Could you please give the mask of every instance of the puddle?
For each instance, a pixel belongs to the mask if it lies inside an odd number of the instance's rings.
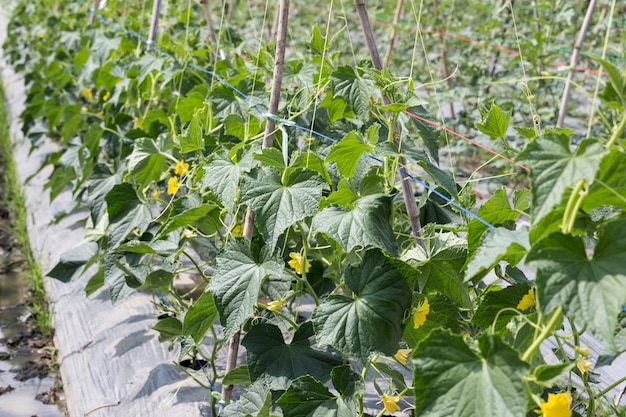
[[[50,355],[48,350],[43,349],[45,344],[31,328],[26,323],[29,313],[27,306],[23,302],[29,282],[27,277],[17,272],[0,272],[0,417],[64,417],[64,412],[54,404],[46,404],[50,395],[50,391],[57,382],[56,378],[46,376]]]

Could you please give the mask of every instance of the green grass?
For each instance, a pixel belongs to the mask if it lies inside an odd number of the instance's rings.
[[[51,317],[48,307],[48,303],[41,268],[33,255],[28,235],[27,224],[27,214],[25,206],[25,198],[12,156],[13,155],[4,90],[0,82],[0,162],[4,167],[4,173],[1,200],[10,213],[12,222],[12,228],[11,232],[19,244],[22,254],[27,265],[27,272],[32,277],[33,299],[33,316],[35,324],[44,337],[49,336],[52,330]]]

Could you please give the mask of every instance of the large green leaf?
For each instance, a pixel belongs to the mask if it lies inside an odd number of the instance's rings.
[[[258,253],[253,253],[247,240],[241,237],[240,239],[231,239],[216,259],[216,269],[207,289],[213,293],[224,331],[225,338],[229,338],[238,331],[240,327],[245,321],[254,316],[254,310],[259,294],[263,280],[272,275],[276,280],[284,276],[284,266],[280,257],[273,255],[266,247]]]
[[[319,343],[331,345],[345,354],[356,359],[365,364],[372,355],[379,352],[389,356],[396,353],[401,339],[406,313],[411,304],[412,292],[402,275],[379,250],[369,250],[363,254],[363,263],[346,268],[344,277],[345,283],[352,293],[351,296],[335,294],[330,296],[314,310],[312,320],[315,326]]]
[[[615,328],[618,314],[626,303],[626,268],[626,237],[624,233],[626,221],[610,223],[601,235],[591,258],[586,254],[584,242],[581,238],[555,233],[535,244],[527,256],[527,264],[537,269],[536,283],[538,290],[539,305],[545,313],[549,313],[561,305],[566,315],[573,317],[576,322],[587,327],[590,331],[612,348]]]
[[[270,247],[274,247],[280,235],[289,227],[299,221],[316,214],[323,190],[327,186],[318,173],[304,169],[299,169],[292,172],[283,180],[279,172],[270,168],[258,168],[243,177],[241,185],[241,202],[248,205],[256,214],[257,227]]]
[[[496,291],[491,291],[486,294],[472,318],[472,322],[485,329],[490,328],[497,318],[494,328],[497,331],[503,329],[512,319],[520,315],[519,310],[515,311],[523,297],[529,293],[531,286],[526,284],[515,285]]]
[[[428,297],[415,297],[414,305],[418,303],[423,303],[423,299],[427,298],[429,306],[429,311],[423,324],[416,328],[414,327],[413,314],[409,317],[403,334],[403,338],[412,349],[430,334],[433,330],[443,328],[456,332],[460,332],[459,321],[459,308],[451,299],[441,294],[433,293],[426,296]]]
[[[475,123],[475,126],[484,134],[493,139],[504,139],[507,131],[512,113],[512,109],[504,111],[493,102],[488,110],[485,106],[480,106],[479,108],[481,115],[481,121]]]
[[[620,207],[626,211],[626,174],[626,153],[620,148],[613,148],[610,153],[604,156],[601,162],[600,167],[596,181],[590,186],[581,206],[582,210],[588,212],[595,208],[605,205],[611,205]]]
[[[496,337],[485,335],[480,338],[476,350],[469,347],[462,335],[454,335],[446,331],[434,330],[429,337],[416,347],[413,354],[414,374],[414,386],[416,414],[423,417],[447,417],[451,416],[464,417],[526,417],[527,401],[526,389],[523,379],[530,367],[520,360],[517,353]]]
[[[100,221],[106,210],[105,196],[115,185],[121,182],[121,175],[113,173],[104,165],[97,164],[94,168],[89,180],[88,187],[88,198],[87,203],[90,209],[91,220],[94,225],[97,225]]]
[[[58,263],[54,266],[52,270],[45,275],[55,278],[63,282],[69,282],[75,278],[85,266],[96,254],[98,250],[98,245],[93,242],[85,242],[72,249],[62,254]]]
[[[332,146],[331,150],[326,158],[326,162],[336,162],[337,168],[342,175],[350,179],[354,174],[359,160],[363,155],[365,153],[369,152],[373,149],[373,145],[363,140],[355,131],[351,131],[343,138]]]
[[[469,280],[484,270],[490,270],[502,260],[506,261],[513,266],[517,265],[523,258],[530,249],[529,239],[527,230],[511,230],[501,227],[490,229],[484,233],[481,240],[481,244],[470,259],[465,274],[465,279]]]
[[[365,248],[370,246],[385,250],[395,257],[398,248],[394,233],[389,221],[393,200],[392,196],[383,194],[373,194],[361,198],[351,203],[354,207],[351,209],[344,206],[328,206],[314,216],[312,223],[313,231],[325,234],[340,244],[348,253],[358,246]]]
[[[204,175],[202,179],[203,186],[209,187],[221,203],[226,208],[233,214],[236,210],[238,198],[238,187],[240,179],[243,173],[248,171],[252,168],[254,161],[251,156],[245,157],[238,163],[233,162],[226,152],[216,152],[212,154],[204,168]]]
[[[240,399],[226,406],[219,415],[222,417],[270,417],[271,395],[270,389],[266,385],[261,382],[257,382],[247,387],[241,394]]]
[[[128,158],[129,170],[131,175],[137,182],[143,186],[147,186],[153,181],[158,181],[165,172],[169,169],[171,162],[169,158],[163,154],[153,139],[147,138],[140,138],[134,141],[133,151]]]
[[[191,336],[196,344],[201,343],[206,333],[213,324],[218,315],[218,311],[214,301],[213,296],[210,292],[204,292],[198,299],[189,309],[185,315],[183,322],[182,333],[185,336]]]
[[[370,104],[370,100],[374,91],[374,85],[371,80],[366,79],[357,74],[353,66],[340,66],[332,73],[331,78],[333,96],[339,96],[343,98],[350,107],[354,110],[358,117],[364,120],[368,118]]]
[[[285,343],[282,332],[277,326],[267,323],[261,323],[252,327],[241,342],[247,348],[247,361],[251,378],[253,382],[262,381],[274,390],[282,390],[287,388],[290,381],[302,376],[307,375],[322,381],[328,381],[333,367],[341,364],[341,355],[328,347],[323,347],[315,344],[315,333],[311,322],[304,322],[295,333],[290,344]]]
[[[153,218],[150,208],[139,199],[133,187],[130,183],[122,183],[114,186],[106,195],[105,200],[107,204],[107,211],[109,218],[109,245],[112,250],[117,246],[133,231],[139,236],[147,229]]]
[[[530,176],[533,187],[532,204],[531,212],[533,216],[533,224],[537,223],[552,211],[555,205],[559,204],[567,190],[579,181],[585,180],[592,184],[598,171],[601,159],[607,151],[598,141],[585,141],[580,144],[575,155],[570,151],[570,138],[565,135],[552,131],[530,142],[526,149],[518,155],[517,162],[525,164],[531,169]]]

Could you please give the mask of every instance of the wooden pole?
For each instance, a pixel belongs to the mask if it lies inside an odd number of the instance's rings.
[[[209,4],[208,5],[208,0],[200,0],[201,5],[202,4],[204,11],[205,18],[209,32],[211,40],[214,44],[217,44],[217,37],[215,29],[213,23],[213,21]]]
[[[566,81],[561,102],[557,123],[557,127],[563,127],[564,121],[567,111],[567,107],[569,100],[573,76],[574,72],[573,69],[576,65],[581,51],[583,42],[590,24],[597,1],[598,0],[590,0],[585,17],[579,33],[576,40],[570,62],[569,71]]]
[[[148,40],[148,44],[153,44],[156,39],[157,33],[160,14],[162,0],[154,0],[152,16],[150,30]]]
[[[394,46],[397,34],[397,30],[396,25],[398,24],[402,10],[404,0],[398,0],[397,2],[393,20],[393,24],[391,33],[389,38],[389,42],[386,50],[384,63],[385,67],[388,67],[389,60]]]
[[[280,0],[279,7],[278,28],[274,70],[268,111],[270,115],[274,115],[278,112],[284,67],[284,61],[286,45],[288,22],[289,0]],[[239,343],[241,333],[237,332],[230,341],[225,372],[226,374],[236,367]],[[255,212],[248,207],[246,214],[243,234],[248,240],[252,239],[255,222]],[[265,131],[262,148],[269,148],[273,146],[275,123],[271,118],[267,118]],[[232,394],[233,385],[224,385],[222,389],[222,402],[229,402]]]
[[[406,173],[407,169],[406,161],[404,157],[400,157],[398,162],[401,169],[400,175],[403,197],[415,243],[424,248],[425,246],[421,236],[421,226],[419,218],[419,212],[413,189],[411,182]],[[373,31],[364,0],[355,0],[355,4],[369,51],[374,68],[381,71],[383,67],[377,47]],[[397,146],[397,137],[399,133],[396,126],[394,126],[394,142]],[[384,104],[390,104],[389,98],[383,95],[383,100]]]
[[[100,0],[93,0],[93,9],[90,20],[90,24],[93,25],[96,23],[96,16],[99,9],[100,4]]]

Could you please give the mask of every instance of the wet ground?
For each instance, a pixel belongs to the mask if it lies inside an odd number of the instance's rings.
[[[62,389],[55,371],[55,352],[50,338],[43,338],[29,320],[29,277],[20,269],[23,265],[19,251],[12,243],[7,213],[0,206],[0,417],[64,417],[63,407],[56,404],[62,402]]]

